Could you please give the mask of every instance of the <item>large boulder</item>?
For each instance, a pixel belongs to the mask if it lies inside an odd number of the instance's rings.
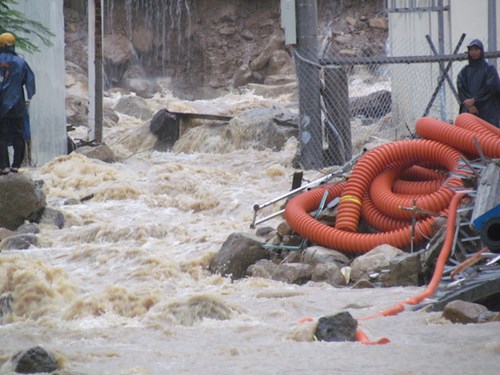
[[[14,231],[26,221],[37,215],[38,212],[46,207],[46,200],[39,181],[34,181],[22,174],[11,174],[0,177],[0,226]]]
[[[171,150],[175,143],[179,138],[180,133],[179,124],[179,120],[175,114],[171,113],[165,109],[161,109],[154,115],[152,119],[150,124],[150,128],[151,132],[157,136],[157,141],[155,142],[154,149],[160,151],[167,151]]]

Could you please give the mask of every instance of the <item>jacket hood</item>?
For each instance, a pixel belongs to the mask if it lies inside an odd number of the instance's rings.
[[[478,39],[473,39],[467,46],[468,50],[472,47],[474,46],[479,48],[481,50],[480,59],[484,59],[484,47],[482,42]],[[471,59],[469,54],[469,62],[471,62]]]
[[[468,48],[475,46],[478,47],[482,50],[484,51],[483,43],[478,39],[474,39],[467,45],[467,49]]]

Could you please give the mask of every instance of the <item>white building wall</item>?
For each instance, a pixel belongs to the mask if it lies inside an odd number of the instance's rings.
[[[66,153],[67,146],[65,102],[65,73],[63,0],[18,0],[16,5],[12,8],[20,11],[25,17],[39,22],[48,27],[55,36],[51,38],[53,46],[47,47],[35,37],[31,41],[39,47],[40,52],[32,54],[17,50],[27,61],[35,74],[36,86],[36,95],[32,98],[30,109],[32,166],[40,166],[58,156]]]
[[[393,113],[397,120],[405,123],[413,129],[415,119],[422,117],[438,82],[440,71],[438,63],[422,63],[420,64],[407,64],[391,65],[391,81],[393,97]],[[433,55],[425,36],[429,34],[435,47],[439,51],[438,12],[389,12],[389,56],[426,56]],[[462,34],[467,34],[458,53],[465,53],[467,44],[473,39],[477,38],[483,41],[486,50],[488,50],[488,0],[444,0],[442,4],[450,9],[444,12],[444,54],[452,54]],[[458,113],[458,104],[453,93],[445,81],[445,89],[438,94],[428,115],[448,121],[453,121]],[[408,7],[412,3],[420,7],[429,7],[439,2],[428,0],[413,1],[409,0],[397,0],[396,6],[402,8]],[[449,75],[456,89],[456,77],[461,68],[465,65],[466,61],[452,63]],[[496,5],[497,20],[500,20],[500,4]]]

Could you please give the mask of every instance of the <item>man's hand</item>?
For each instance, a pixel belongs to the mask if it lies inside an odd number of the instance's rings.
[[[476,115],[480,115],[479,114],[477,107],[473,105],[474,106],[469,107],[468,109],[469,113]]]
[[[475,99],[473,98],[469,98],[471,99],[466,99],[463,101],[463,105],[468,109],[469,109],[469,113],[470,112],[470,108],[474,106],[475,106]]]

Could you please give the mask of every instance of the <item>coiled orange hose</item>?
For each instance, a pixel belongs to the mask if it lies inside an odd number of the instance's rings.
[[[493,125],[489,124],[478,118],[472,115],[466,116],[463,114],[457,117],[459,126],[452,125],[437,119],[425,117],[416,121],[416,131],[422,138],[431,139],[444,143],[452,145],[456,148],[471,155],[479,156],[474,140],[475,137],[486,157],[500,158],[500,137],[498,137],[496,132],[492,131],[485,132],[486,124],[494,128]],[[477,125],[481,125],[482,123],[483,127],[481,131],[473,131],[469,130]]]
[[[417,133],[428,140],[407,140],[385,144],[364,154],[356,164],[348,181],[344,183],[322,187],[303,193],[290,200],[285,208],[285,219],[294,231],[313,242],[330,248],[349,253],[364,253],[381,244],[389,244],[402,249],[406,248],[412,241],[412,232],[414,243],[418,243],[424,238],[432,235],[432,217],[419,216],[414,232],[408,222],[413,213],[400,209],[404,207],[416,207],[425,210],[445,214],[457,187],[462,186],[462,181],[458,176],[467,174],[460,165],[460,159],[464,157],[457,149],[472,155],[478,155],[475,139],[487,157],[500,157],[500,137],[494,136],[500,132],[475,116],[462,114],[456,118],[460,126],[455,126],[433,118],[423,118],[418,120],[416,126]],[[418,169],[411,164],[421,166],[426,165],[439,166],[450,172],[449,177],[445,182],[439,180],[421,185],[421,191],[417,185],[403,194],[399,191],[395,193],[393,187],[398,183],[398,174],[401,169],[408,168],[400,174],[407,175],[409,169]],[[331,227],[313,219],[309,213],[317,208],[326,189],[329,193],[328,202],[336,197],[340,197],[340,201],[335,226]],[[371,227],[384,232],[376,233],[357,233],[362,213]],[[432,179],[440,178],[442,172],[429,171],[421,173],[430,175]],[[486,131],[471,131],[478,126],[484,126]],[[438,189],[432,192],[432,186]]]
[[[405,220],[407,215],[402,215],[393,207],[418,201],[418,207],[433,210],[439,209],[448,216],[445,241],[438,257],[432,279],[424,291],[374,315],[359,319],[364,320],[380,316],[395,315],[405,310],[405,305],[415,305],[432,296],[437,289],[450,253],[455,233],[457,209],[464,196],[470,192],[464,190],[457,192],[449,188],[463,185],[459,178],[449,178],[444,184],[441,172],[420,170],[421,166],[404,169],[413,162],[420,164],[436,163],[456,175],[467,174],[460,171],[459,160],[462,156],[452,146],[470,155],[478,156],[477,143],[486,156],[500,158],[500,129],[470,114],[460,114],[456,120],[456,126],[431,118],[423,118],[417,121],[416,130],[421,137],[440,142],[410,141],[396,142],[382,146],[367,153],[355,166],[348,182],[318,188],[302,194],[289,201],[285,209],[285,217],[290,226],[298,233],[314,242],[338,250],[352,253],[369,251],[378,244],[385,243],[402,248],[401,244],[407,244],[411,236]],[[313,219],[308,213],[316,209],[325,191],[329,192],[328,202],[336,197],[341,196],[335,227],[326,226]],[[415,242],[421,241],[421,234],[427,236],[431,231],[430,225],[434,219],[430,217],[417,222],[415,230]],[[374,234],[355,233],[358,225],[361,213],[367,222],[376,229],[390,231]],[[356,341],[366,344],[384,344],[390,342],[386,337],[372,342],[363,331],[358,329],[356,333]],[[403,176],[411,180],[415,171],[417,181],[425,174],[432,183],[412,186],[396,179]],[[409,197],[399,197],[403,193],[413,195]],[[388,216],[395,214],[396,218]]]
[[[360,220],[363,198],[368,189],[369,185],[379,173],[384,172],[385,167],[396,161],[403,161],[406,165],[419,160],[427,160],[433,163],[440,165],[449,171],[457,172],[461,155],[458,151],[444,144],[429,140],[409,140],[386,144],[367,153],[356,164],[348,181],[344,183],[322,187],[303,193],[289,201],[285,209],[285,219],[298,234],[314,242],[333,249],[350,253],[364,253],[381,244],[389,244],[399,248],[406,248],[411,242],[411,227],[409,222],[405,227],[393,222],[386,227],[384,223],[375,223],[376,228],[389,228],[388,232],[374,233],[357,233],[356,231]],[[337,218],[335,227],[330,227],[312,218],[309,213],[317,208],[323,196],[325,189],[329,191],[328,202],[334,198],[341,196]],[[434,211],[440,211],[447,206],[453,195],[450,186],[461,186],[460,178],[450,178],[448,183],[429,196],[417,196],[418,200],[424,199],[426,209]],[[418,243],[425,237],[431,236],[433,219],[429,218],[417,222],[414,241]],[[404,197],[391,200],[392,207],[391,212],[401,211],[400,206],[412,206],[416,196]],[[384,179],[393,179],[387,175]],[[407,215],[401,215],[407,219]]]

